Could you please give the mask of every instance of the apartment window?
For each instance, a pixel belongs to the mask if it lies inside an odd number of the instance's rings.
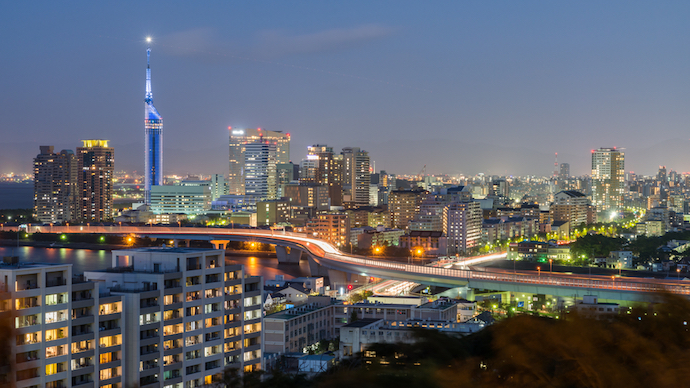
[[[46,375],[51,375],[62,372],[66,370],[66,366],[64,362],[62,363],[58,363],[50,364],[46,365]]]
[[[57,294],[52,294],[46,295],[45,299],[46,301],[46,305],[55,305],[65,303],[69,302],[68,301],[68,294],[66,293],[61,293]]]
[[[117,302],[113,303],[101,304],[99,310],[99,315],[104,315],[116,313],[121,311],[121,302]]]
[[[121,343],[121,335],[116,335],[99,338],[99,346],[102,347],[106,347],[120,345]]]
[[[261,323],[256,323],[252,324],[244,325],[244,333],[247,334],[251,333],[260,332],[261,330]]]
[[[67,333],[67,327],[63,327],[63,328],[54,329],[45,331],[45,335],[46,341],[51,341],[59,339],[65,338]]]
[[[89,340],[85,341],[81,341],[72,343],[72,354],[77,353],[89,350],[93,348],[92,343],[93,345],[93,340]]]
[[[68,349],[67,345],[61,345],[57,346],[54,346],[46,347],[46,358],[49,358],[58,356],[65,355],[68,353]]]
[[[117,352],[107,352],[109,353],[104,353],[100,354],[99,361],[100,364],[104,364],[110,362],[118,360]]]
[[[142,314],[139,319],[140,325],[155,323],[160,321],[160,317],[159,313],[150,313],[146,314]]]
[[[203,338],[201,334],[199,335],[189,336],[185,338],[185,346],[191,346],[195,345],[200,344],[203,342]]]
[[[185,326],[186,330],[186,331],[190,331],[197,330],[203,328],[202,321],[190,321],[192,322],[187,322]]]

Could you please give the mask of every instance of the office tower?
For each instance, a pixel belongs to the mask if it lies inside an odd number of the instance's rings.
[[[562,179],[569,179],[570,177],[570,167],[569,163],[561,163],[560,166],[560,171],[559,178]]]
[[[163,171],[162,167],[163,157],[163,150],[162,146],[163,136],[163,121],[161,116],[153,105],[151,82],[150,55],[151,49],[147,48],[147,60],[145,102],[145,170],[144,178],[145,182],[145,204],[150,204],[150,192],[152,186],[158,186],[163,184]]]
[[[597,150],[592,150],[592,201],[594,205],[599,213],[611,210],[616,211],[622,207],[622,199],[625,185],[624,164],[624,153],[614,148],[601,148]]]
[[[347,147],[342,149],[343,167],[342,166],[343,175],[342,179],[343,185],[343,203],[353,206],[367,206],[369,203],[370,169],[370,162],[368,152],[355,147]]]
[[[77,178],[77,159],[72,150],[63,150],[59,153],[53,153],[54,146],[40,146],[40,152],[34,160],[34,216],[43,223],[64,223],[76,218]]]
[[[454,253],[463,253],[477,246],[481,240],[482,228],[482,213],[479,202],[470,201],[468,202],[457,202],[449,204],[444,208],[443,215],[443,231],[447,238],[449,252]]]
[[[668,183],[668,179],[666,166],[659,166],[658,174],[657,175],[657,179],[660,185],[667,185]]]
[[[340,159],[334,155],[333,148],[326,145],[313,145],[308,147],[307,160],[312,162],[309,166],[314,168],[313,179],[313,183],[328,186],[329,192],[329,197],[331,201],[331,206],[342,206],[342,177],[343,171],[340,163]]]
[[[245,195],[245,156],[246,144],[262,141],[268,142],[274,145],[276,149],[275,164],[285,164],[290,162],[290,133],[285,134],[279,131],[270,131],[259,128],[253,129],[235,129],[229,128],[230,132],[229,143],[229,194],[238,195]]]
[[[83,140],[83,146],[77,148],[77,196],[77,220],[84,222],[101,222],[112,218],[112,180],[114,169],[114,149],[108,146],[108,140]]]
[[[390,214],[390,227],[407,230],[409,222],[419,213],[420,205],[424,198],[428,195],[428,191],[418,190],[413,191],[399,190],[395,190],[390,192],[388,199],[388,207]]]
[[[317,180],[317,176],[319,167],[319,158],[315,155],[307,155],[307,158],[302,160],[300,163],[299,178],[299,182],[302,184],[315,184]]]
[[[211,176],[210,183],[212,200],[215,200],[223,195],[228,195],[228,184],[226,180],[224,175],[220,174],[214,174]]]
[[[277,193],[276,197],[281,198],[285,196],[285,185],[289,184],[294,181],[294,165],[290,162],[291,163],[279,164],[276,165],[276,177]]]
[[[276,144],[264,140],[244,144],[244,175],[245,195],[254,197],[258,200],[269,200],[276,199],[277,190],[276,181]]]
[[[5,351],[10,352],[11,368],[15,370],[9,384],[17,388],[40,387],[105,386],[122,386],[124,319],[122,312],[122,295],[109,294],[104,290],[100,292],[98,283],[73,279],[71,264],[48,264],[20,262],[11,258],[0,263],[0,294],[0,311],[13,310],[16,331],[16,342]]]
[[[491,188],[491,195],[492,195],[506,201],[509,200],[509,190],[510,184],[504,179],[497,179],[492,181]]]
[[[150,209],[153,214],[184,214],[192,216],[203,215],[211,209],[212,197],[212,189],[210,185],[188,185],[182,184],[180,185],[164,185],[152,187],[150,201],[151,199]]]

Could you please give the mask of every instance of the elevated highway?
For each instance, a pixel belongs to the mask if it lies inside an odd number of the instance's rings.
[[[448,268],[399,263],[343,253],[327,242],[301,234],[282,231],[250,229],[206,228],[187,227],[127,226],[27,226],[27,232],[62,233],[83,233],[129,235],[167,240],[171,240],[176,244],[182,240],[209,240],[216,248],[224,248],[229,241],[252,241],[276,245],[278,261],[297,263],[301,259],[308,259],[312,276],[329,276],[332,284],[343,284],[351,282],[365,282],[367,277],[390,279],[450,287],[465,286],[474,289],[480,289],[551,295],[565,297],[581,297],[585,295],[597,295],[600,299],[630,301],[645,301],[650,299],[655,292],[663,291],[690,296],[690,283],[681,280],[617,277],[524,271],[509,271],[494,269],[473,270],[472,267]],[[478,257],[467,260],[468,264],[483,259]],[[7,230],[14,227],[2,226],[0,230]]]

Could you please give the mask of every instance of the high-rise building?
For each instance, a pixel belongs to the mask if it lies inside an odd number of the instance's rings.
[[[145,172],[144,176],[145,184],[145,203],[150,205],[150,196],[151,186],[163,185],[163,171],[162,167],[163,159],[163,149],[162,145],[163,137],[163,119],[154,106],[153,101],[151,83],[150,55],[151,49],[147,48],[147,58],[145,102],[145,117],[144,121],[145,127]]]
[[[122,296],[99,292],[99,285],[94,282],[74,281],[71,264],[47,264],[23,262],[7,260],[0,264],[0,293],[0,313],[12,310],[17,337],[8,350],[11,365],[2,365],[14,369],[8,385],[0,385],[19,388],[38,387],[106,386],[122,386],[124,318],[122,314]]]
[[[112,270],[85,272],[85,279],[102,284],[100,291],[121,296],[122,360],[123,387],[133,385],[142,387],[149,386],[197,387],[218,382],[225,366],[247,371],[262,369],[262,277],[246,277],[242,265],[230,265],[225,263],[223,250],[215,249],[181,248],[167,247],[112,251]]]
[[[244,155],[245,159],[244,166],[244,175],[245,195],[252,196],[259,200],[271,200],[276,199],[277,190],[276,179],[276,145],[268,141],[257,141],[244,144]]]
[[[448,205],[444,208],[443,217],[443,231],[447,238],[448,249],[450,253],[463,253],[477,246],[481,240],[482,232],[482,213],[479,202],[471,201],[466,202],[455,202]]]
[[[560,169],[559,178],[562,179],[569,179],[570,177],[570,167],[569,163],[561,163],[560,165]]]
[[[343,163],[342,168],[343,173],[342,177],[343,187],[343,203],[353,206],[366,206],[369,204],[370,180],[370,161],[368,152],[355,147],[347,147],[342,150]]]
[[[108,146],[108,140],[83,140],[83,146],[77,148],[77,218],[81,222],[101,222],[112,218],[112,181],[114,170],[114,149]]]
[[[326,145],[313,145],[308,147],[307,160],[312,162],[314,169],[312,182],[315,183],[328,186],[330,202],[331,206],[342,206],[342,183],[343,171],[341,165],[341,158],[336,157],[333,151],[333,148]]]
[[[420,212],[420,205],[424,198],[428,195],[428,191],[418,190],[413,191],[401,190],[395,190],[390,192],[388,199],[388,207],[390,214],[390,227],[393,228],[408,230],[409,223]]]
[[[259,128],[253,129],[235,129],[229,128],[230,132],[229,145],[229,194],[238,195],[244,195],[246,190],[245,181],[246,170],[245,165],[245,157],[246,145],[260,141],[268,142],[275,145],[275,164],[285,164],[290,162],[290,133],[285,134],[279,131],[270,131]]]
[[[34,160],[34,216],[43,223],[64,223],[76,218],[77,178],[77,159],[72,150],[63,150],[59,153],[53,153],[54,146],[40,146],[40,152]]]
[[[624,162],[624,153],[614,148],[601,148],[597,150],[592,150],[592,201],[598,212],[604,212],[610,210],[619,210],[622,206],[622,202],[625,185]]]

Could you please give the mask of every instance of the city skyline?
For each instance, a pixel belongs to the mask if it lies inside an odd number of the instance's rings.
[[[31,160],[18,157],[47,144],[66,150],[80,138],[109,138],[118,152],[118,169],[143,172],[139,115],[141,50],[146,48],[145,37],[151,34],[156,55],[158,102],[166,108],[166,153],[177,157],[165,161],[164,170],[173,173],[227,173],[227,128],[264,128],[293,134],[292,162],[299,162],[311,144],[366,148],[377,168],[400,174],[418,172],[425,164],[431,173],[515,175],[550,175],[554,152],[559,152],[559,161],[570,163],[573,176],[589,173],[589,149],[615,146],[626,149],[626,170],[652,175],[660,164],[681,172],[690,170],[682,152],[687,144],[688,100],[687,54],[676,48],[685,46],[687,3],[544,4],[530,2],[517,5],[456,4],[448,7],[407,3],[401,6],[352,4],[305,3],[296,7],[279,4],[268,7],[211,3],[142,12],[131,3],[117,6],[91,4],[71,10],[51,5],[10,4],[0,21],[15,38],[0,43],[7,56],[0,66],[6,74],[0,123],[5,138],[0,147],[0,173],[31,171]],[[69,15],[75,23],[66,28],[60,15]],[[38,105],[44,114],[29,114]],[[227,14],[235,15],[233,23],[226,23]],[[108,15],[102,19],[88,16],[95,13]]]

